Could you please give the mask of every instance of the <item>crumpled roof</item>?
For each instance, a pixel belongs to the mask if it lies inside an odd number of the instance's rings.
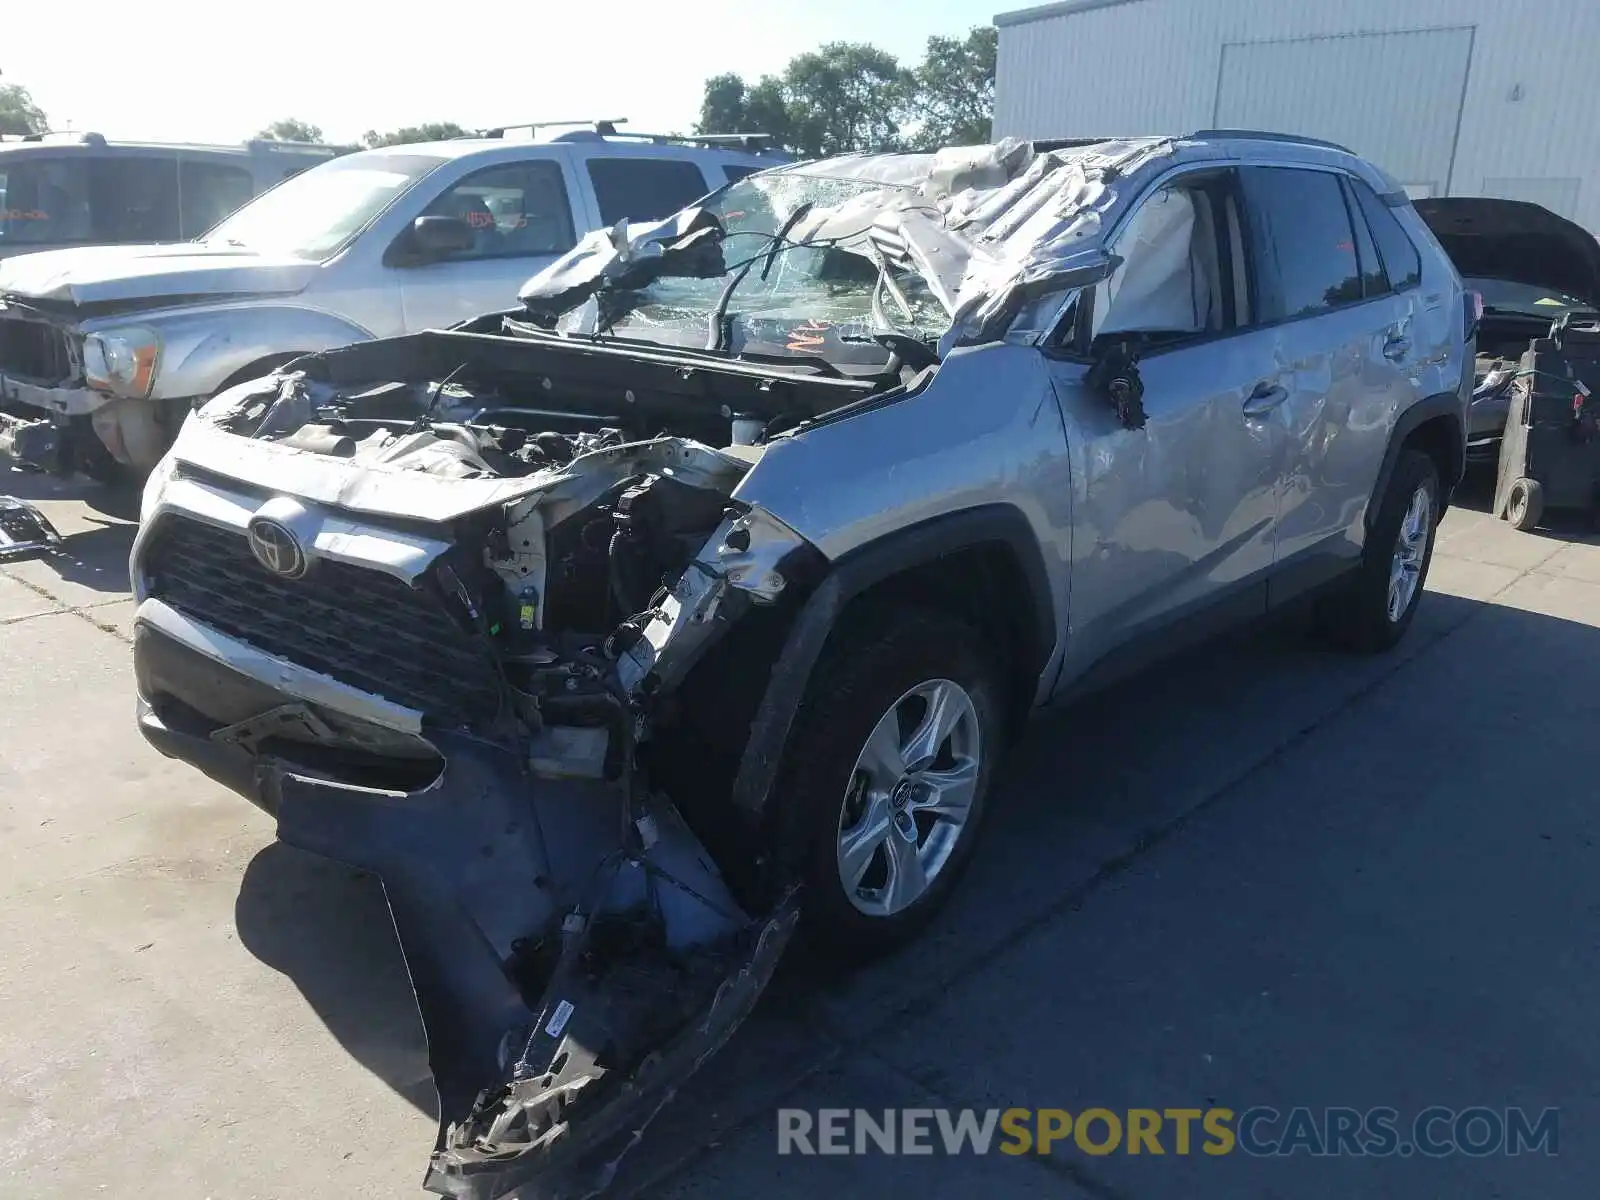
[[[1103,216],[1117,200],[1116,182],[1143,161],[1173,152],[1172,138],[1119,139],[1043,150],[1016,139],[926,153],[848,155],[779,168],[760,177],[798,176],[883,182],[884,188],[854,193],[835,205],[814,205],[787,236],[794,242],[832,241],[916,269],[953,319],[940,349],[997,339],[1025,303],[1059,289],[1056,281],[1083,264],[1086,251],[1099,247]],[[660,275],[718,276],[725,270],[720,253],[708,253],[708,213],[693,207],[664,221],[597,231],[525,285],[519,296],[530,308],[555,314],[603,286],[637,287]]]

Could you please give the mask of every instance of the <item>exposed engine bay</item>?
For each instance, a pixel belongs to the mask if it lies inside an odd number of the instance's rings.
[[[645,364],[585,403],[564,392],[598,350],[540,343],[526,348],[548,371],[520,371],[522,392],[498,386],[493,360],[507,343],[458,332],[416,335],[414,377],[361,383],[363,347],[333,352],[220,396],[192,419],[157,490],[212,488],[207,473],[183,464],[194,442],[223,436],[270,451],[283,491],[255,508],[246,542],[169,511],[150,512],[137,559],[151,624],[168,611],[381,698],[372,718],[282,696],[228,710],[213,689],[141,665],[141,688],[169,724],[193,710],[210,714],[209,740],[256,756],[261,796],[285,842],[371,870],[382,879],[424,1016],[442,1121],[427,1186],[450,1197],[589,1196],[672,1089],[738,1025],[764,987],[797,919],[795,892],[702,769],[688,769],[660,730],[675,688],[747,612],[776,605],[817,578],[822,556],[780,520],[732,495],[763,455],[769,435],[866,400],[900,375],[854,379],[708,365],[706,374]],[[409,587],[367,568],[362,540],[381,536],[417,556]],[[318,509],[337,500],[345,511],[373,510],[371,523],[329,525]],[[408,488],[404,519],[386,511],[388,488]],[[444,486],[449,507],[429,512],[424,489]]]

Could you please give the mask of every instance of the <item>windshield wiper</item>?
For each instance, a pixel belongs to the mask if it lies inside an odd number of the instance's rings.
[[[727,312],[733,294],[754,267],[758,257],[751,256],[724,288],[709,318],[707,349],[716,352],[725,352],[731,339],[731,331],[726,320]],[[813,208],[812,201],[805,201],[798,205],[781,227],[771,237],[771,243],[764,257],[762,280],[766,279],[778,252],[784,245],[790,232]]]

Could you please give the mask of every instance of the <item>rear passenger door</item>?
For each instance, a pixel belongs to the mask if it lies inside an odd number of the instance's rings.
[[[444,188],[418,215],[446,215],[464,221],[473,233],[473,245],[446,258],[420,262],[406,255],[407,234],[402,234],[387,256],[388,267],[398,273],[406,331],[446,327],[483,313],[516,307],[518,292],[525,281],[574,246],[578,231],[571,201],[573,187],[565,157],[547,151],[541,155],[477,168]]]
[[[609,228],[621,220],[636,222],[656,220],[668,217],[702,197],[722,183],[709,184],[698,162],[688,158],[651,156],[637,153],[626,154],[619,151],[599,153],[587,159],[584,170],[593,193],[600,225]]]
[[[1241,169],[1258,277],[1262,320],[1276,328],[1288,394],[1279,414],[1289,437],[1289,461],[1279,500],[1278,550],[1272,599],[1275,603],[1342,570],[1362,549],[1365,512],[1396,412],[1415,394],[1411,300],[1391,283],[1362,205],[1366,186],[1339,171],[1265,165]]]

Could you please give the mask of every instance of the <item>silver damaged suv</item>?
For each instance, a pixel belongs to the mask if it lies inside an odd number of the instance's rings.
[[[139,723],[157,748],[202,767],[275,815],[281,839],[381,875],[424,1016],[443,1117],[427,1186],[455,1197],[589,1194],[642,1123],[749,1011],[797,924],[841,951],[879,950],[914,933],[948,895],[973,852],[997,762],[1024,718],[1190,636],[1305,595],[1326,632],[1357,651],[1382,651],[1402,638],[1421,601],[1437,524],[1462,473],[1476,305],[1398,184],[1340,147],[1268,135],[1218,132],[1065,145],[1022,143],[811,162],[751,175],[667,220],[594,233],[524,286],[516,311],[317,354],[218,396],[191,418],[148,484],[134,557]]]

